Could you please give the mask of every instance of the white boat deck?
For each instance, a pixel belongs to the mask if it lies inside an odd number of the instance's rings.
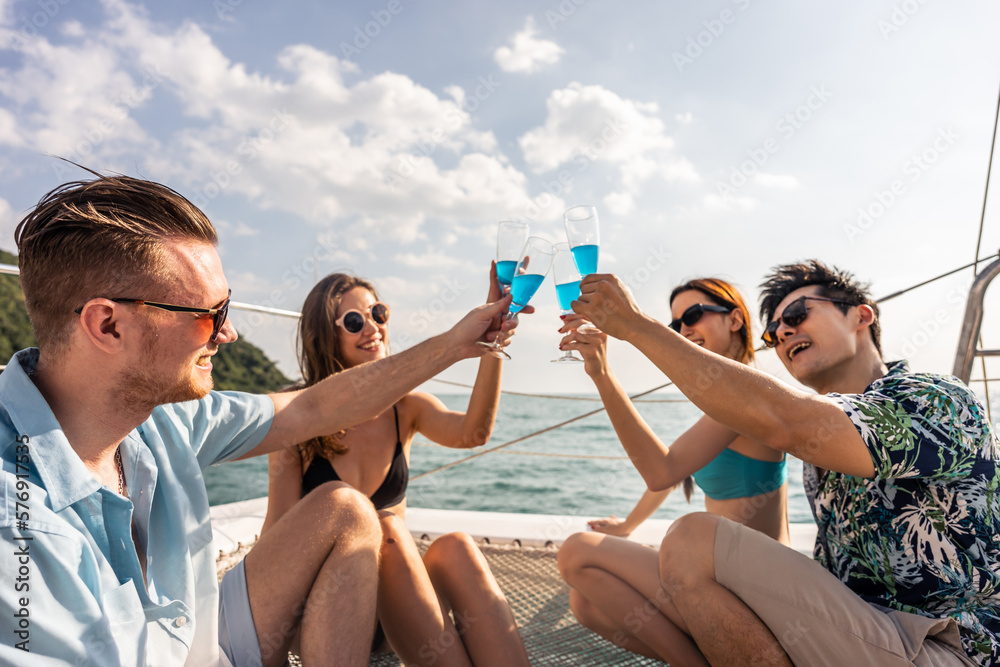
[[[522,514],[431,509],[407,507],[406,523],[414,537],[435,537],[452,532],[466,532],[478,541],[486,541],[492,544],[518,544],[522,546],[558,546],[571,534],[587,530],[587,521],[598,517],[587,517],[537,514]],[[211,507],[214,541],[221,554],[228,554],[254,541],[259,534],[265,517],[267,497]],[[629,539],[657,547],[671,522],[667,520],[648,520],[633,533]],[[816,533],[815,524],[790,524],[792,548],[811,556]]]

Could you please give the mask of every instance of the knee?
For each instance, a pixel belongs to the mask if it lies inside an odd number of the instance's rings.
[[[359,535],[379,537],[380,533],[378,516],[373,506],[368,498],[350,486],[341,482],[328,482],[319,486],[303,498],[304,509],[311,514],[317,529],[325,528],[339,534],[347,533]]]
[[[661,543],[659,554],[660,577],[667,593],[711,572],[714,568],[714,554],[715,532],[718,525],[719,517],[711,513],[700,512],[684,515],[672,523]]]
[[[593,533],[580,532],[570,535],[560,547],[557,556],[557,562],[560,574],[565,581],[570,582],[574,575],[588,564],[588,556],[597,545],[601,538]]]
[[[482,555],[471,536],[465,533],[451,533],[435,539],[428,548],[424,555],[423,560],[429,571],[442,570],[446,568],[467,568],[471,566],[477,569],[482,569]]]

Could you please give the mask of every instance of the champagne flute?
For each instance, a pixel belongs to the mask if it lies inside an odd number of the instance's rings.
[[[583,277],[596,272],[597,268],[600,242],[599,237],[599,227],[597,210],[594,206],[583,205],[571,207],[564,212],[564,220],[568,242],[580,273]]]
[[[581,275],[568,242],[555,243],[555,255],[553,260],[552,269],[561,315],[564,316],[573,313],[571,303],[579,298]],[[585,361],[570,351],[566,351],[563,355],[550,361],[555,362],[580,362]]]
[[[518,221],[502,221],[498,224],[497,247],[497,277],[502,286],[510,287],[513,278],[515,267],[529,235],[529,227],[527,223]]]
[[[513,299],[506,318],[513,318],[527,305],[543,281],[551,266],[555,250],[552,243],[542,237],[529,237],[526,241],[516,265],[511,285],[511,292]],[[493,344],[480,342],[479,345],[485,347],[488,353],[510,359],[509,355],[502,349],[501,342],[504,336],[501,330]]]

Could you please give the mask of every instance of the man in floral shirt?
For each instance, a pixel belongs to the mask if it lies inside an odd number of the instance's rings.
[[[956,378],[912,373],[904,362],[885,363],[882,359],[877,305],[851,275],[814,261],[778,267],[763,285],[761,313],[767,325],[763,338],[794,377],[819,393],[801,393],[762,373],[711,355],[640,311],[622,284],[611,275],[587,277],[575,308],[611,335],[628,341],[652,359],[703,412],[732,429],[804,460],[805,487],[819,527],[814,561],[757,532],[715,515],[694,513],[675,521],[659,549],[662,597],[650,601],[660,613],[649,622],[636,624],[636,638],[670,623],[698,648],[708,664],[811,665],[1000,665],[1000,445],[976,396]],[[626,444],[633,459],[651,455]],[[571,350],[574,333],[563,342]]]

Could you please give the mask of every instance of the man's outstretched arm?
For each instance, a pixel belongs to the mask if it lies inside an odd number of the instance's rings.
[[[484,352],[475,342],[493,339],[498,332],[490,328],[511,303],[509,295],[491,304],[484,305],[470,312],[450,330],[397,354],[338,373],[307,389],[270,395],[275,407],[275,416],[269,432],[262,442],[242,458],[262,455],[317,436],[334,433],[375,417],[416,387],[460,360],[479,356]],[[514,322],[504,322],[505,332],[514,326]]]
[[[767,374],[703,349],[641,311],[622,282],[612,274],[589,275],[581,284],[581,298],[572,304],[575,311],[584,315],[609,335],[631,343],[664,372],[689,399],[709,416],[733,430],[820,467],[862,477],[874,477],[875,468],[868,450],[850,419],[834,401],[822,395],[811,395],[794,389]]]

